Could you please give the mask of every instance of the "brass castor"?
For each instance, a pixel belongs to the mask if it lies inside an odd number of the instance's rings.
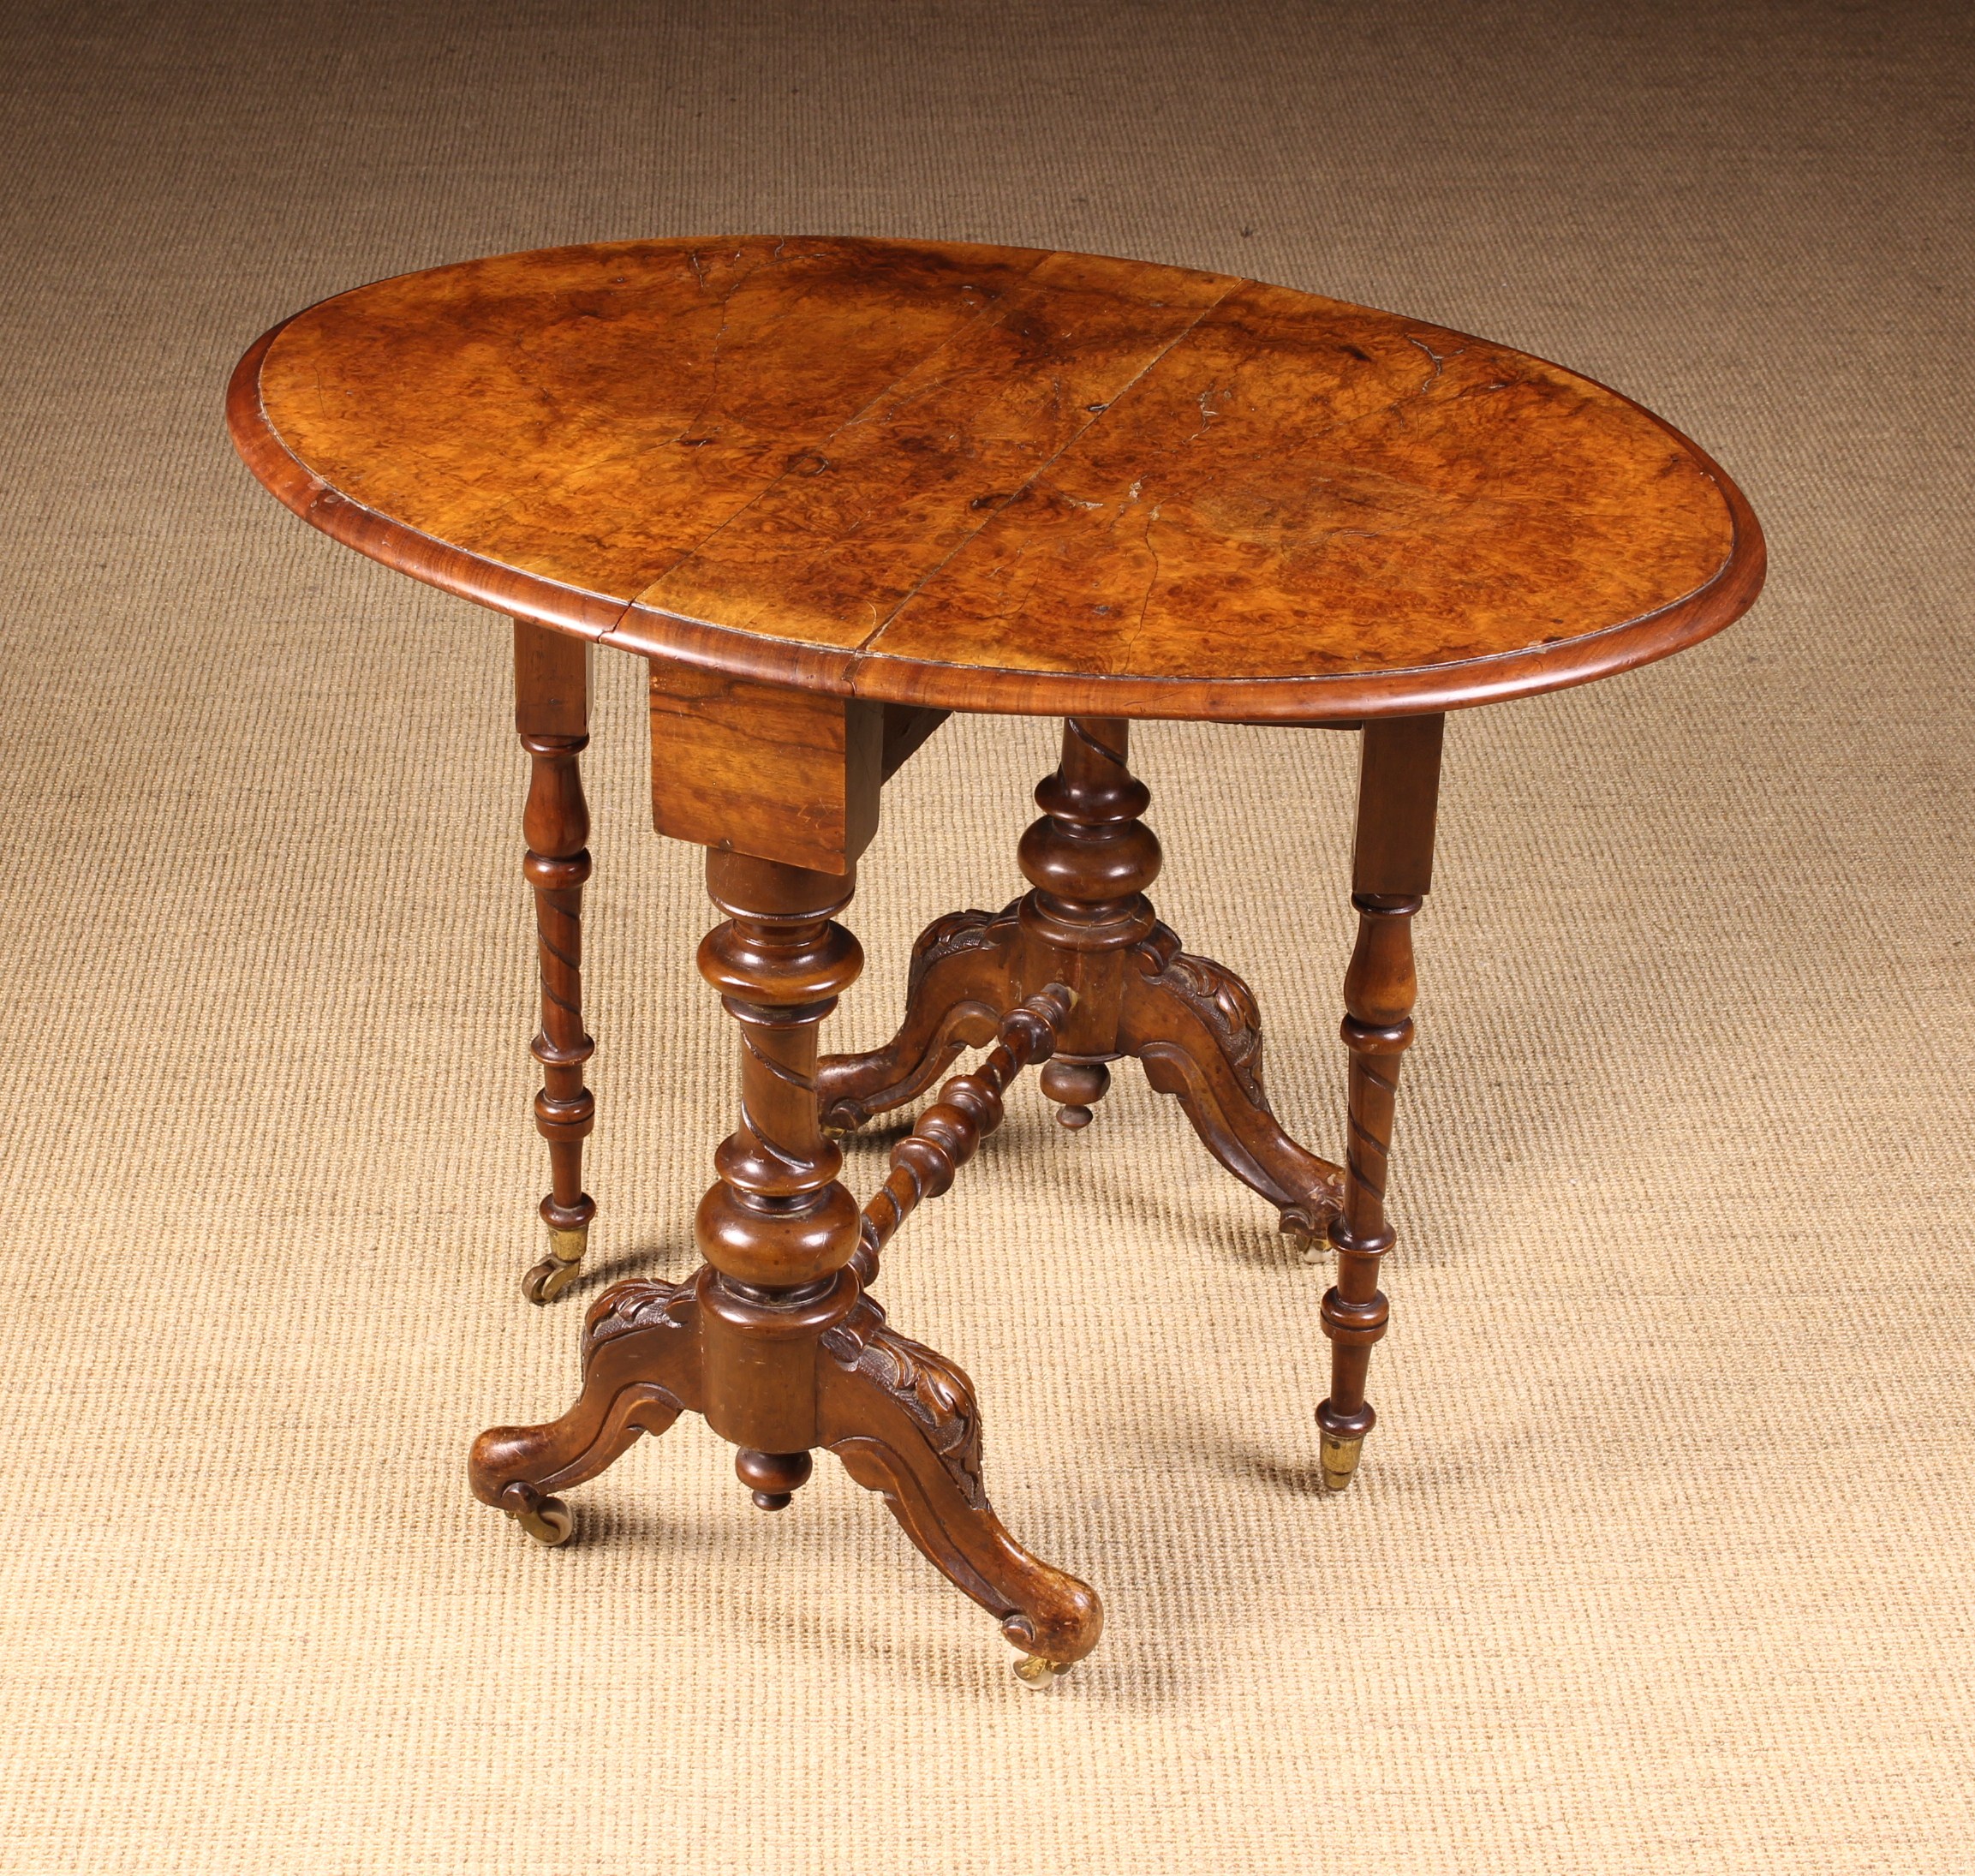
[[[1343,1439],[1324,1432],[1321,1437],[1320,1467],[1323,1486],[1331,1492],[1341,1492],[1350,1485],[1358,1463],[1363,1443],[1363,1435]]]
[[[563,1293],[576,1280],[587,1247],[588,1225],[570,1229],[549,1228],[550,1255],[530,1268],[522,1280],[522,1293],[533,1304],[545,1305]]]
[[[1056,1059],[1045,1065],[1038,1079],[1044,1096],[1059,1104],[1056,1118],[1060,1126],[1074,1132],[1089,1125],[1092,1118],[1092,1104],[1103,1097],[1111,1083],[1109,1069],[1101,1063],[1081,1063]]]
[[[1024,1686],[1033,1691],[1044,1691],[1053,1685],[1055,1680],[1070,1672],[1074,1664],[1056,1662],[1035,1655],[1023,1655],[1012,1663],[1012,1672]]]
[[[563,1500],[540,1494],[523,1483],[510,1484],[501,1494],[500,1507],[540,1543],[548,1547],[558,1547],[570,1540],[574,1530],[573,1513]]]

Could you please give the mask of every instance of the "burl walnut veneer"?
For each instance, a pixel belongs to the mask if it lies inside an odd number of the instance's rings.
[[[704,845],[718,923],[698,959],[741,1034],[740,1116],[696,1220],[703,1267],[681,1282],[619,1282],[588,1313],[578,1401],[553,1424],[484,1433],[469,1467],[474,1491],[552,1544],[572,1529],[557,1497],[689,1409],[727,1438],[757,1505],[786,1507],[823,1447],[878,1493],[934,1566],[998,1618],[1029,1685],[1045,1686],[1096,1643],[1098,1598],[1019,1545],[988,1504],[974,1389],[957,1365],[893,1330],[870,1293],[886,1243],[1000,1123],[1007,1086],[1029,1065],[1065,1126],[1084,1126],[1124,1057],[1180,1102],[1208,1150],[1337,1268],[1322,1306],[1333,1383],[1316,1413],[1323,1481],[1343,1490],[1374,1423],[1366,1371],[1388,1316],[1379,1280],[1394,1099],[1416,991],[1410,926],[1429,886],[1444,712],[1586,681],[1666,655],[1721,629],[1752,604],[1763,575],[1763,537],[1742,495],[1699,448],[1626,397],[1553,364],[1428,324],[1249,280],[1079,254],[843,238],[637,242],[508,255],[400,277],[330,299],[274,328],[242,359],[229,393],[231,434],[257,477],[312,524],[386,565],[514,616],[517,726],[532,768],[524,820],[542,963],[537,1122],[550,1147],[549,1251],[523,1286],[545,1302],[576,1278],[592,1215],[580,1157],[594,1116],[580,992],[588,815],[579,775],[596,644],[649,660],[654,818],[659,832]],[[1363,745],[1351,878],[1360,933],[1343,984],[1349,1089],[1341,1167],[1292,1140],[1269,1109],[1255,998],[1226,966],[1187,953],[1146,897],[1162,861],[1127,750],[1132,718],[1289,723],[1358,732]],[[1030,890],[1006,909],[941,917],[917,941],[900,1030],[869,1055],[822,1055],[819,1030],[862,965],[843,914],[889,777],[956,710],[1063,717],[1063,751],[1017,856]],[[966,1048],[987,1045],[982,1065],[945,1081],[862,1207],[842,1185],[836,1136],[931,1089]]]

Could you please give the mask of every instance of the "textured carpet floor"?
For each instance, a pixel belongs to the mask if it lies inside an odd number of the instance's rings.
[[[937,1873],[1947,1872],[1975,1868],[1975,1458],[1969,593],[1972,592],[1971,21],[1955,6],[1163,4],[919,0],[895,5],[11,4],[0,10],[5,908],[3,1458],[10,1541],[0,1556],[0,1868],[36,1872]],[[1374,1370],[1382,1420],[1354,1491],[1332,1503],[1314,1486],[1321,1288],[1133,1072],[1083,1137],[1060,1135],[1031,1092],[959,1191],[914,1220],[886,1270],[894,1318],[970,1366],[986,1400],[990,1486],[1009,1524],[1107,1597],[1101,1652],[1046,1699],[1016,1686],[997,1636],[832,1466],[778,1520],[752,1512],[712,1436],[685,1424],[580,1493],[582,1542],[546,1554],[465,1494],[462,1455],[480,1426],[566,1405],[582,1303],[612,1274],[685,1270],[690,1210],[730,1111],[731,1039],[689,956],[708,919],[695,858],[648,835],[635,666],[608,659],[594,760],[597,1270],[580,1299],[540,1312],[516,1298],[543,1168],[528,1120],[530,957],[500,623],[355,559],[277,510],[232,459],[218,418],[231,361],[272,320],[328,291],[418,265],[558,241],[735,230],[907,234],[1082,247],[1252,274],[1393,307],[1560,357],[1644,399],[1721,455],[1768,523],[1772,583],[1745,624],[1668,666],[1452,723],[1439,888],[1418,928],[1425,990],[1397,1154],[1394,1326]],[[1319,1145],[1337,1140],[1348,738],[1150,725],[1137,743],[1168,857],[1161,910],[1263,996],[1280,1110]],[[833,1026],[853,1043],[886,1032],[922,921],[1008,894],[1047,725],[955,724],[900,778],[852,917],[873,962]]]

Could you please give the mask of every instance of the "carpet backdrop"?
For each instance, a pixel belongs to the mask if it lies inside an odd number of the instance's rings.
[[[974,1873],[1962,1872],[1975,1867],[1970,912],[1972,17],[1961,6],[988,0],[9,4],[0,11],[5,785],[4,1551],[0,1553],[0,1867],[16,1872]],[[1396,308],[1560,358],[1637,396],[1718,452],[1768,524],[1773,577],[1749,619],[1669,665],[1452,721],[1438,888],[1418,926],[1424,998],[1402,1104],[1378,1431],[1348,1497],[1316,1489],[1322,1270],[1303,1267],[1131,1068],[1087,1134],[1061,1134],[1032,1090],[957,1192],[913,1219],[886,1272],[895,1319],[966,1364],[984,1395],[990,1487],[1010,1526],[1108,1599],[1101,1652],[1047,1698],[1017,1687],[998,1637],[830,1463],[780,1519],[752,1511],[717,1440],[688,1423],[578,1494],[582,1541],[549,1554],[467,1496],[462,1458],[477,1429],[568,1404],[580,1311],[611,1276],[688,1269],[690,1210],[731,1110],[733,1037],[690,959],[709,917],[694,853],[649,834],[636,665],[606,656],[593,758],[595,1273],[558,1308],[519,1300],[545,1168],[528,1118],[532,958],[501,621],[361,561],[279,511],[233,459],[220,424],[228,368],[259,331],[311,299],[388,272],[579,238],[777,230],[1072,246],[1249,274]],[[1350,738],[1149,725],[1137,745],[1169,858],[1161,909],[1262,995],[1279,1109],[1320,1146],[1339,1141]],[[831,1032],[860,1046],[889,1031],[914,931],[941,910],[1009,897],[1047,724],[955,722],[898,780],[851,917],[872,961]]]

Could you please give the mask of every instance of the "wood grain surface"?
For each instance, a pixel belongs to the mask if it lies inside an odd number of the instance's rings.
[[[568,631],[739,676],[898,703],[966,709],[1315,720],[1435,710],[1580,682],[1680,649],[1739,617],[1761,588],[1763,538],[1745,499],[1704,451],[1624,397],[1550,363],[1444,329],[1281,287],[1127,260],[1033,250],[814,237],[583,246],[492,258],[397,278],[322,302],[266,335],[235,373],[229,423],[248,465],[287,505],[338,539],[421,579]]]
[[[886,707],[863,700],[800,690],[667,660],[653,660],[649,681],[653,816],[656,831],[671,837],[829,873],[847,873],[877,831],[883,770]]]

